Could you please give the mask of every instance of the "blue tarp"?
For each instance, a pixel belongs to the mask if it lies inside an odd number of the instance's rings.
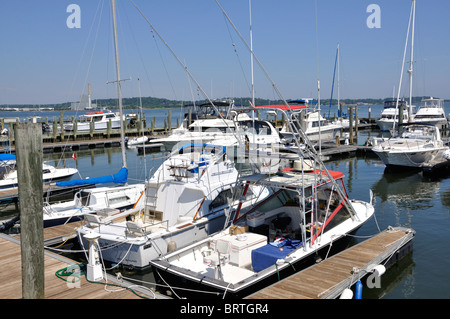
[[[101,177],[82,179],[73,180],[57,182],[56,183],[57,186],[68,186],[91,185],[98,184],[113,183],[120,184],[125,183],[127,182],[128,170],[127,168],[123,167],[122,167],[120,171],[117,173],[113,175],[103,176]]]
[[[290,253],[302,245],[302,243],[298,240],[294,240],[286,239],[280,244],[276,245],[268,244],[262,247],[253,250],[251,255],[252,261],[252,267],[255,272],[258,272],[271,266],[275,264],[278,259],[283,259]]]
[[[0,156],[0,161],[15,160],[16,160],[16,155],[12,154],[5,153],[1,153]]]

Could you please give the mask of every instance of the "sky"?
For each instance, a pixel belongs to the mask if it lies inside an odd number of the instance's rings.
[[[337,44],[340,48],[339,71],[335,76],[333,98],[337,98],[338,90],[340,99],[381,98],[396,96],[400,80],[404,51],[412,0],[251,0],[251,20],[248,0],[134,0],[139,12],[130,0],[116,0],[120,67],[123,97],[147,96],[188,101],[195,99],[251,96],[252,73],[250,52],[220,8],[218,2],[248,45],[252,43],[254,55],[253,78],[256,97],[267,99],[331,98]],[[81,94],[87,94],[89,82],[92,88],[92,99],[117,98],[116,85],[108,82],[116,80],[110,0],[2,0],[0,6],[0,105],[27,104],[48,104],[78,101]],[[450,0],[417,0],[414,43],[413,95],[450,98]],[[409,96],[407,67],[406,63],[403,75],[400,96]],[[174,55],[150,28],[148,20],[162,37]],[[71,5],[78,5],[79,12],[72,9]],[[379,6],[376,11],[371,10],[373,4]],[[182,63],[189,70],[190,76],[186,73]],[[410,60],[408,46],[406,60]],[[253,39],[250,43],[250,25]]]

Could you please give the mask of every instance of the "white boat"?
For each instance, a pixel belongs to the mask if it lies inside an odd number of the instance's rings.
[[[143,145],[148,141],[148,137],[144,136],[139,136],[141,137],[134,137],[130,139],[127,140],[127,147],[131,147],[139,145]]]
[[[448,125],[448,121],[445,114],[444,105],[444,100],[431,97],[430,98],[422,100],[422,104],[413,118],[413,121],[419,123],[430,123],[436,125],[440,129],[446,129]]]
[[[412,115],[412,94],[413,52],[413,41],[414,33],[412,30],[411,35],[411,56],[410,67],[408,71],[410,77],[409,90],[410,94],[409,99],[409,110],[408,110],[410,122],[402,125],[403,129],[399,134],[392,137],[385,141],[377,142],[373,150],[380,158],[386,166],[390,166],[414,168],[421,168],[430,162],[443,156],[449,148],[443,143],[439,129],[447,124],[443,107],[443,100],[430,98],[422,100],[424,104],[418,109],[416,115]],[[415,14],[415,0],[413,0],[410,20],[414,26]]]
[[[286,170],[276,175],[257,174],[243,177],[241,180],[249,184],[272,188],[273,192],[269,198],[243,215],[238,210],[232,226],[204,239],[155,259],[151,263],[156,282],[164,287],[160,290],[178,298],[242,298],[292,274],[313,263],[319,254],[323,257],[328,253],[328,249],[363,225],[375,213],[372,204],[347,198],[343,185],[343,173],[319,170],[302,171],[300,162],[296,169]]]
[[[144,205],[143,195],[146,185],[142,183],[138,184],[127,185],[128,170],[123,166],[118,173],[111,175],[94,178],[82,179],[59,182],[54,183],[57,186],[71,186],[94,185],[113,183],[117,185],[110,187],[104,187],[84,188],[76,193],[73,200],[55,203],[45,202],[43,207],[44,219],[44,227],[50,227],[77,221],[84,219],[84,215],[89,214],[98,214],[104,217],[112,218],[123,211],[132,209],[137,210],[142,209]]]
[[[96,130],[106,130],[108,127],[108,123],[111,122],[111,129],[120,129],[120,120],[121,118],[119,113],[115,113],[110,111],[103,112],[103,111],[97,112],[89,112],[85,114],[79,116],[79,119],[76,124],[76,131],[90,131],[92,122],[94,126],[93,129]],[[75,131],[75,123],[68,123],[64,125],[64,131]]]
[[[426,164],[433,160],[443,156],[444,152],[449,149],[442,141],[439,129],[434,124],[409,123],[405,123],[400,126],[403,127],[402,131],[397,135],[388,139],[378,143],[373,149],[386,166],[397,166],[421,168]]]
[[[292,116],[298,118],[294,121],[300,123],[301,126],[306,135],[311,142],[316,142],[320,140],[324,141],[327,140],[333,140],[339,133],[343,126],[340,124],[333,123],[325,119],[319,112],[314,110],[310,111],[303,110],[303,111],[293,113]],[[284,140],[292,140],[292,133],[288,130],[285,124],[279,133],[286,139]]]
[[[44,203],[43,212],[44,210],[44,227],[51,227],[62,224],[83,220],[86,214],[96,214],[102,217],[107,218],[114,219],[122,212],[126,210],[134,209],[138,210],[143,208],[145,200],[141,200],[141,196],[144,192],[145,188],[145,184],[134,184],[130,185],[117,187],[100,187],[87,189],[78,191],[74,196],[74,200],[52,204]]]
[[[379,119],[376,120],[376,123],[379,127],[381,131],[391,131],[394,126],[394,122],[398,126],[399,123],[408,123],[408,113],[407,108],[406,101],[402,99],[397,102],[395,98],[385,100],[384,104],[384,108]],[[402,119],[403,120],[399,121],[400,113],[402,114]],[[403,112],[399,112],[400,108]]]
[[[198,145],[194,144],[184,146],[169,156],[146,183],[145,200],[145,208],[141,213],[134,215],[134,219],[122,222],[112,222],[97,215],[85,215],[89,225],[78,228],[77,232],[80,243],[86,249],[89,242],[85,238],[97,238],[102,259],[110,263],[133,267],[139,269],[149,267],[150,260],[154,259],[176,247],[183,247],[201,239],[223,228],[227,217],[231,210],[236,208],[240,199],[245,198],[241,204],[243,209],[256,203],[267,196],[270,192],[263,187],[253,186],[243,188],[237,181],[238,173],[233,162],[226,158],[225,147],[212,145]]]
[[[340,131],[343,126],[335,124],[325,119],[318,111],[313,111],[306,114],[305,122],[306,126],[304,131],[309,140],[314,142],[319,140],[319,138],[323,140],[334,140],[336,136]]]
[[[0,154],[0,189],[4,190],[9,189],[14,189],[18,188],[18,183],[16,163],[16,158],[14,154]],[[53,166],[43,162],[42,167],[42,175],[43,183],[46,184],[60,180],[69,178],[79,171],[75,168],[56,168]]]
[[[163,143],[166,148],[170,150],[187,143],[204,143],[219,144],[227,146],[236,146],[240,143],[239,138],[245,136],[251,144],[254,140],[256,144],[271,144],[280,142],[280,137],[277,130],[270,122],[258,120],[254,121],[248,117],[244,119],[241,117],[238,121],[216,118],[195,120],[187,129],[179,128],[173,131],[172,135],[163,138],[153,139],[151,143]],[[255,122],[255,128],[252,127]]]

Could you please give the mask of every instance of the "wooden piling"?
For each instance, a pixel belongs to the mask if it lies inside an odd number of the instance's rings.
[[[24,299],[44,299],[44,257],[43,234],[43,200],[42,161],[43,157],[42,146],[42,129],[38,123],[29,124],[25,123],[20,123],[15,126],[17,162],[18,184],[18,189],[20,204],[21,242],[22,284],[22,295]]]

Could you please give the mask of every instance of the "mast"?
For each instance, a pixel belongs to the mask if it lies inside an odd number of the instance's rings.
[[[339,65],[340,67],[339,63],[339,59],[341,58],[340,54],[341,54],[339,50],[339,44],[338,42],[337,53],[337,59],[338,75],[338,108],[339,110],[339,105],[341,102],[340,103],[341,98],[339,94],[340,94],[339,91]]]
[[[410,68],[408,69],[409,77],[409,100],[408,119],[410,123],[412,120],[412,83],[413,63],[413,58],[414,38],[415,17],[415,6],[416,0],[412,0],[412,20],[411,41],[411,51],[410,56],[411,54]]]
[[[252,105],[254,108],[255,104],[255,100],[254,81],[254,72],[253,59],[253,55],[252,26],[252,17],[251,0],[249,0],[249,14],[250,34],[250,41],[251,69],[251,87],[252,93],[251,91],[252,97]],[[255,118],[255,112],[256,111],[252,110],[252,115],[253,135],[253,139],[252,143],[254,143],[254,145],[256,141]]]
[[[116,76],[117,88],[118,100],[120,119],[121,143],[123,167],[127,167],[126,157],[124,144],[125,138],[124,133],[124,129],[122,103],[121,89],[120,80],[120,73],[119,58],[118,51],[117,28],[116,16],[115,5],[115,0],[111,0],[112,10],[113,21],[114,37],[115,52],[116,70]]]
[[[255,103],[254,84],[253,63],[253,54],[252,35],[252,24],[251,5],[251,0],[249,0],[249,11],[250,29],[250,41],[251,59],[251,85],[252,93],[251,91],[252,97],[252,104],[254,107]]]

